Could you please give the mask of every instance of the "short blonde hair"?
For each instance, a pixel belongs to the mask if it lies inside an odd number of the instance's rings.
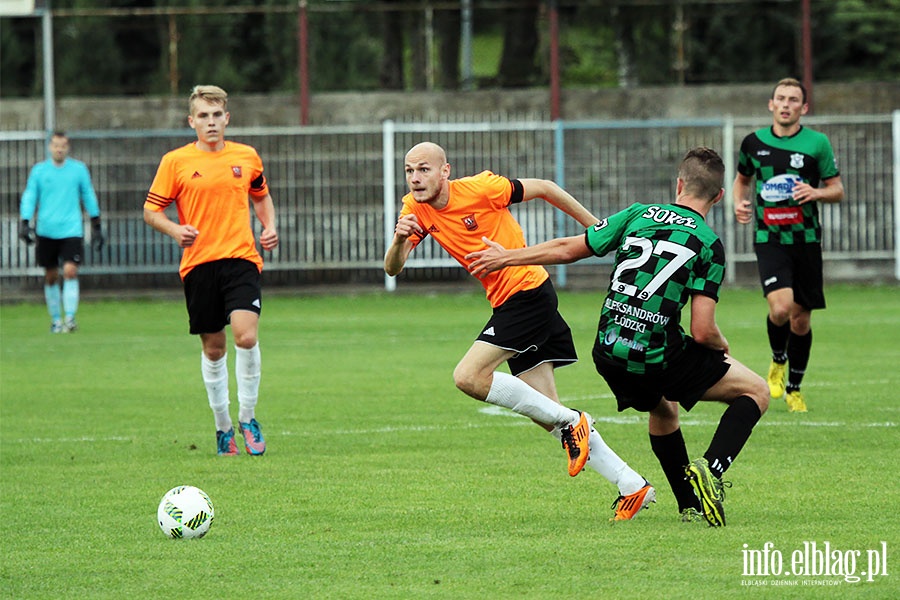
[[[227,92],[220,87],[212,85],[195,85],[192,89],[189,101],[189,114],[193,113],[194,100],[201,99],[213,104],[221,104],[223,108],[227,108]]]
[[[776,83],[772,91],[772,98],[773,98],[778,87],[795,87],[800,89],[802,97],[802,101],[805,105],[807,101],[807,92],[805,87],[798,79],[790,77],[782,79]]]

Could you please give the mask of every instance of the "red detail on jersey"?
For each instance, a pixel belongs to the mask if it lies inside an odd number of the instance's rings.
[[[763,221],[768,226],[775,226],[801,224],[803,223],[803,216],[801,207],[778,207],[776,208],[764,208]]]
[[[234,177],[237,178],[241,178],[242,176],[242,170],[240,166],[232,166],[232,172]]]
[[[478,227],[474,214],[470,214],[462,219],[465,226],[468,231],[475,231]]]

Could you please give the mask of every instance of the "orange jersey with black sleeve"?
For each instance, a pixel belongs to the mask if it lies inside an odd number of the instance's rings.
[[[260,157],[254,148],[243,144],[226,141],[224,149],[214,152],[201,151],[193,142],[163,155],[143,208],[161,213],[174,201],[177,208],[179,223],[193,225],[199,232],[194,244],[184,249],[179,270],[182,279],[197,265],[221,259],[235,258],[250,260],[261,271],[264,263],[257,249],[251,219],[248,196],[254,200],[262,200],[269,192]]]
[[[400,216],[415,214],[426,235],[415,234],[409,238],[414,248],[428,235],[432,236],[448,253],[464,267],[469,266],[464,258],[467,254],[486,248],[481,236],[489,238],[509,249],[525,247],[526,243],[522,228],[509,211],[509,206],[524,200],[524,188],[518,180],[496,175],[488,170],[477,175],[449,181],[449,202],[443,209],[437,210],[427,204],[416,202],[411,193],[404,196]],[[517,292],[536,288],[548,278],[548,272],[541,266],[513,266],[491,273],[481,280],[491,307],[496,308]]]

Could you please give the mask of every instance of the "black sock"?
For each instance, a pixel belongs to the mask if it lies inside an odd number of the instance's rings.
[[[658,459],[678,503],[679,512],[690,506],[701,511],[701,505],[690,484],[685,478],[685,468],[689,462],[689,459],[681,429],[678,429],[672,433],[660,436],[650,434],[651,448]]]
[[[791,334],[790,341],[788,348],[789,367],[788,380],[786,387],[787,391],[794,391],[799,390],[803,378],[809,361],[812,339],[812,330],[804,335]]]
[[[790,336],[790,323],[788,322],[781,326],[775,325],[767,315],[767,327],[768,337],[774,362],[784,364],[788,359],[788,343]]]
[[[761,417],[761,413],[757,404],[749,396],[740,396],[731,403],[722,416],[707,451],[704,456],[709,463],[710,469],[716,477],[721,478],[741,450],[752,432],[753,428]]]

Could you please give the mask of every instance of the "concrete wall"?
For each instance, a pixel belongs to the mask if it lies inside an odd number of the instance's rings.
[[[523,90],[485,90],[470,92],[389,92],[312,94],[309,107],[310,125],[359,124],[377,124],[386,119],[413,121],[546,120],[550,118],[550,95],[546,87]],[[561,95],[561,116],[566,119],[659,119],[717,117],[729,114],[738,117],[752,117],[766,114],[772,83],[759,84],[649,87],[629,89],[588,89],[564,90]],[[57,127],[65,130],[108,129],[168,129],[186,126],[187,97],[104,98],[59,98],[57,104]],[[862,114],[885,114],[900,109],[900,81],[876,83],[819,83],[814,88],[814,113],[821,115]],[[234,127],[300,125],[299,97],[285,94],[265,95],[242,94],[231,97],[229,107]],[[0,130],[40,130],[44,128],[43,102],[38,99],[4,99],[0,105]]]

